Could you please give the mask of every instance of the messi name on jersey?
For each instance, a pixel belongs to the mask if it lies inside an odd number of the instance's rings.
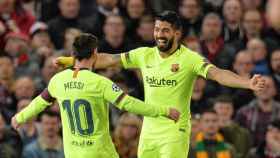
[[[75,81],[72,81],[64,83],[65,92],[66,90],[77,89],[82,90],[84,86],[84,83]]]
[[[177,85],[177,81],[175,80],[170,80],[162,78],[157,78],[153,76],[152,77],[146,76],[146,81],[150,86],[151,87],[161,87],[172,86],[172,87]]]

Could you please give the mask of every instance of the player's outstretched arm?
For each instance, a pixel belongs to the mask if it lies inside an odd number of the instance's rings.
[[[32,118],[36,116],[41,112],[48,106],[52,103],[43,98],[43,92],[42,94],[33,99],[31,103],[25,108],[20,112],[16,114],[16,115],[12,117],[11,124],[14,129],[18,129],[20,126],[22,124],[26,122]]]
[[[210,67],[207,74],[207,78],[218,82],[219,84],[230,87],[237,88],[241,88],[250,89],[254,91],[260,91],[264,89],[265,87],[265,80],[259,75],[255,75],[250,79],[245,78],[238,75],[231,71],[218,68],[214,66],[213,66],[211,67]]]
[[[95,56],[97,57],[96,62],[94,65],[94,68],[97,69],[102,69],[110,67],[120,67],[122,66],[121,59],[121,55],[119,54],[111,54],[103,53],[99,53]],[[62,56],[55,59],[54,58],[53,64],[57,67],[68,67],[74,65],[74,58],[72,57],[66,57]]]
[[[146,116],[154,117],[161,116],[165,116],[177,122],[180,116],[180,112],[175,109],[176,108],[171,108],[162,106],[158,106],[146,104],[142,101],[140,100],[125,94],[124,92],[123,95],[120,96],[115,103],[116,106],[121,109],[130,112]]]

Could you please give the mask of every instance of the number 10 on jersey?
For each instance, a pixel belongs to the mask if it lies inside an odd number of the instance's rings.
[[[69,100],[65,100],[62,102],[63,110],[66,110],[71,131],[73,134],[77,134],[76,133],[82,136],[88,136],[93,134],[94,128],[93,118],[92,111],[90,103],[86,100],[82,99],[76,99],[71,107],[71,101]],[[82,121],[85,121],[84,126],[85,126],[83,129],[82,125]]]

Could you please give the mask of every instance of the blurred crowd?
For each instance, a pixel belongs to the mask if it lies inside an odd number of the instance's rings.
[[[154,46],[153,33],[155,15],[165,10],[175,10],[181,17],[183,27],[181,38],[182,44],[206,57],[209,61],[221,68],[229,69],[244,77],[249,78],[254,74],[264,74],[267,85],[264,92],[255,93],[249,90],[228,88],[220,86],[214,82],[198,78],[194,86],[191,103],[192,121],[192,131],[189,158],[280,158],[280,99],[279,95],[280,85],[280,30],[270,27],[270,22],[266,19],[267,0],[0,0],[0,158],[64,158],[59,111],[58,104],[54,105],[23,126],[18,133],[11,129],[10,124],[11,117],[30,103],[30,101],[46,87],[51,77],[58,71],[51,63],[54,58],[61,55],[70,56],[72,52],[72,43],[75,37],[84,32],[92,33],[99,38],[99,52],[114,53],[122,53],[141,46]],[[112,136],[117,150],[121,158],[137,158],[137,149],[142,120],[139,116],[122,112],[111,106],[110,113],[110,122]],[[113,80],[126,92],[143,100],[143,87],[141,79],[141,74],[137,71],[128,71],[113,67],[95,71]]]

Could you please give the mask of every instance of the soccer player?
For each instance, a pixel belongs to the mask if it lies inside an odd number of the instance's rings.
[[[245,88],[257,91],[262,90],[265,86],[265,82],[261,76],[255,75],[252,79],[248,79],[241,77],[230,71],[221,69],[211,64],[197,53],[192,51],[179,43],[180,33],[182,26],[178,16],[175,12],[169,11],[165,11],[155,18],[154,36],[157,46],[155,47],[141,47],[122,54],[116,55],[101,53],[97,55],[97,61],[95,65],[96,68],[105,68],[111,66],[121,66],[127,69],[134,68],[140,69],[143,77],[145,96],[145,102],[150,104],[165,105],[175,105],[181,113],[179,121],[175,124],[163,117],[144,117],[143,125],[139,143],[138,154],[138,158],[186,158],[188,151],[191,126],[190,117],[190,103],[194,81],[199,76],[216,81],[222,85],[239,88]],[[60,57],[54,62],[57,64],[72,64],[73,58]]]
[[[145,115],[151,117],[155,117],[159,116],[171,118],[169,123],[176,124],[173,120],[178,120],[180,113],[174,108],[162,105],[156,106],[150,104],[146,104],[143,102],[127,95],[116,85],[109,80],[91,71],[92,66],[96,59],[97,45],[97,39],[95,36],[88,34],[83,34],[76,38],[73,45],[75,49],[75,54],[76,62],[73,68],[67,69],[57,74],[51,79],[47,88],[38,96],[24,109],[12,118],[12,125],[16,130],[23,123],[35,116],[56,100],[58,101],[61,113],[63,132],[63,141],[65,154],[66,158],[118,158],[118,155],[111,140],[109,131],[108,110],[108,102],[114,103],[118,108],[139,114]]]

